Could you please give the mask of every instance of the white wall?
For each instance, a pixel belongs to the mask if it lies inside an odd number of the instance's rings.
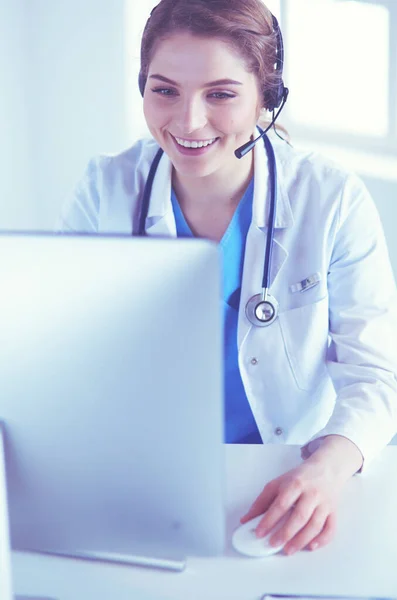
[[[100,152],[117,152],[130,143],[126,132],[125,75],[125,49],[124,0],[67,0],[29,0],[26,4],[30,31],[29,74],[29,114],[33,144],[32,162],[37,196],[36,212],[38,228],[52,228],[63,198],[74,185],[90,157]]]
[[[77,181],[90,157],[99,152],[117,152],[132,143],[127,126],[126,63],[125,0],[67,0],[0,0],[0,160],[0,229],[52,229],[62,201]]]
[[[24,4],[23,0],[0,0],[0,229],[15,229],[23,227],[29,227],[34,219],[35,208],[33,202],[29,201],[32,188],[28,137],[27,132],[28,126],[25,77],[26,71],[25,54],[25,31]]]

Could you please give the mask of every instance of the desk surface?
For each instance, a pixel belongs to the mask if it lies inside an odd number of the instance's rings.
[[[178,573],[20,553],[13,553],[14,585],[16,593],[43,595],[62,600],[222,600],[259,600],[264,593],[294,593],[397,597],[397,446],[388,446],[364,474],[354,477],[348,484],[340,504],[337,536],[331,544],[315,552],[301,552],[289,557],[281,555],[258,559],[246,558],[236,554],[231,547],[231,536],[239,520],[266,482],[300,462],[299,448],[294,446],[248,445],[225,445],[226,455],[227,489],[227,541],[225,554],[218,558],[189,558],[186,571]]]

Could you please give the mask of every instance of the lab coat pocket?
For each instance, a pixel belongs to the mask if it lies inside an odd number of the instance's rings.
[[[285,349],[293,376],[299,389],[307,391],[313,391],[325,377],[327,373],[326,364],[326,355],[328,344],[328,296],[279,313],[280,325]]]

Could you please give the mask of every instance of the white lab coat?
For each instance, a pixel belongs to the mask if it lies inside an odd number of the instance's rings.
[[[339,434],[352,440],[362,452],[366,464],[390,441],[397,429],[397,338],[396,291],[382,229],[376,209],[361,181],[318,155],[300,152],[275,138],[271,140],[275,151],[278,177],[278,201],[271,272],[271,293],[279,301],[279,316],[271,326],[262,328],[251,326],[245,315],[245,305],[250,297],[260,292],[263,270],[269,201],[267,155],[263,143],[255,146],[255,172],[252,222],[247,237],[238,325],[239,366],[247,397],[264,443],[304,444],[327,434]],[[64,206],[57,231],[130,233],[137,230],[139,207],[150,165],[158,147],[153,140],[142,140],[120,155],[101,156],[91,161],[83,178],[72,197]],[[148,236],[165,235],[176,236],[176,227],[170,198],[171,184],[171,165],[167,156],[163,155],[154,180],[146,227]],[[320,280],[318,284],[300,292],[297,284],[315,273]]]

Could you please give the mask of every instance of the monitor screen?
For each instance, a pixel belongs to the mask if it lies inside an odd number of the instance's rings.
[[[217,554],[223,551],[224,531],[222,345],[219,258],[217,245],[205,240],[140,239],[114,236],[5,235],[0,235],[0,253],[8,259],[0,262],[2,289],[0,297],[0,379],[2,383],[0,418],[5,422],[11,539],[13,548],[79,555],[102,553],[178,558],[191,554]]]

